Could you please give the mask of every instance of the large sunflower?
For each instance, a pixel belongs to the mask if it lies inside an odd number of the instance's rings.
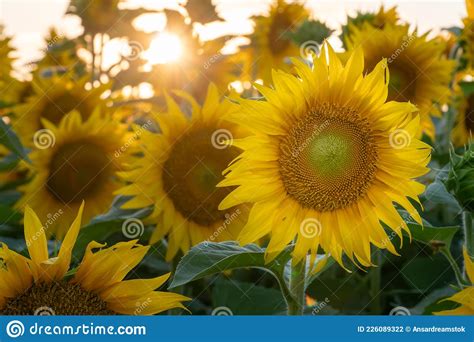
[[[64,75],[56,75],[50,78],[43,78],[38,76],[32,81],[33,93],[24,104],[19,105],[13,108],[14,114],[12,120],[12,124],[13,128],[18,134],[26,146],[33,146],[32,138],[37,131],[44,128],[41,119],[45,119],[57,125],[65,115],[74,110],[79,112],[84,120],[88,119],[96,107],[105,107],[105,103],[100,97],[107,88],[107,84],[87,91],[85,87],[88,81],[87,77],[77,80],[73,79],[69,73]]]
[[[407,197],[416,200],[425,187],[412,179],[426,173],[431,149],[415,137],[419,127],[419,118],[411,114],[417,110],[413,104],[387,101],[389,75],[385,60],[380,62],[364,77],[364,59],[362,49],[355,50],[344,67],[330,45],[324,44],[320,56],[316,58],[312,69],[297,59],[293,59],[299,77],[280,71],[273,72],[274,89],[256,85],[267,101],[241,100],[241,110],[231,115],[230,119],[254,132],[253,136],[234,141],[234,145],[245,150],[228,169],[229,173],[219,186],[238,186],[219,205],[222,210],[247,202],[253,204],[248,221],[238,239],[243,245],[252,242],[271,232],[271,238],[267,251],[267,261],[278,253],[295,238],[294,260],[299,261],[310,251],[314,257],[319,245],[341,263],[342,252],[366,266],[371,265],[370,244],[396,252],[382,226],[381,221],[400,236],[408,228],[394,207],[394,201],[408,210],[415,220],[422,221]]]
[[[119,243],[109,248],[104,248],[104,244],[92,242],[87,246],[84,258],[71,279],[66,278],[70,267],[72,250],[75,244],[81,225],[83,205],[81,205],[77,216],[68,231],[56,257],[50,257],[44,227],[32,209],[25,208],[25,239],[30,258],[25,257],[11,250],[4,243],[0,247],[0,259],[2,264],[0,268],[0,315],[30,315],[43,313],[62,315],[98,315],[131,314],[148,315],[178,307],[183,308],[182,302],[190,299],[178,294],[154,291],[166,281],[170,274],[151,279],[142,279],[124,280],[128,273],[140,263],[150,247],[137,245],[137,240]]]
[[[34,137],[38,148],[34,149],[30,156],[32,163],[30,167],[30,172],[33,180],[19,189],[24,193],[18,204],[19,209],[28,204],[38,213],[42,221],[48,228],[48,234],[54,233],[60,238],[65,234],[64,227],[70,224],[82,201],[86,200],[89,204],[84,215],[84,220],[88,221],[96,215],[104,212],[110,205],[114,197],[113,193],[120,185],[114,173],[119,170],[129,152],[131,143],[133,139],[123,126],[100,114],[98,110],[85,122],[76,110],[68,114],[57,126],[45,120],[41,121],[46,128]],[[51,217],[55,217],[54,222],[47,224]]]
[[[447,300],[455,302],[461,305],[455,309],[443,311],[435,313],[437,315],[474,315],[474,262],[469,256],[465,248],[463,252],[464,256],[465,266],[466,272],[471,283],[471,286],[469,286],[452,296],[446,299]]]
[[[268,15],[255,17],[254,32],[250,37],[252,46],[248,54],[249,69],[253,68],[257,71],[253,75],[255,79],[262,79],[266,83],[271,82],[271,72],[272,68],[280,69],[289,71],[291,67],[285,62],[285,58],[300,55],[299,48],[290,38],[290,33],[296,29],[299,24],[309,17],[309,13],[302,4],[296,3],[287,3],[283,0],[275,0],[271,6]]]
[[[426,34],[418,36],[416,31],[410,34],[408,25],[385,25],[381,30],[368,24],[364,24],[362,28],[353,27],[350,34],[345,38],[349,50],[361,46],[364,52],[366,72],[371,71],[382,58],[387,58],[391,74],[388,97],[389,100],[408,101],[415,104],[420,112],[422,130],[433,139],[435,133],[435,129],[430,116],[440,116],[441,112],[436,104],[443,104],[448,101],[450,94],[449,84],[454,66],[454,61],[447,60],[444,56],[445,44],[436,39],[428,40]]]
[[[172,98],[166,95],[168,111],[155,116],[162,133],[143,132],[141,139],[141,147],[143,154],[132,166],[132,170],[119,173],[131,184],[116,192],[122,195],[134,196],[132,200],[125,204],[123,208],[140,208],[148,206],[155,206],[150,220],[156,224],[156,229],[151,238],[151,244],[168,235],[169,242],[166,259],[172,259],[180,248],[184,253],[191,246],[206,240],[231,240],[236,238],[238,230],[246,219],[246,211],[243,205],[223,211],[218,211],[218,205],[230,192],[231,188],[216,188],[216,184],[223,179],[222,173],[231,161],[239,155],[237,147],[222,145],[222,141],[239,135],[233,124],[223,121],[235,105],[228,101],[220,102],[218,91],[214,85],[210,85],[206,99],[202,108],[191,97],[184,95],[193,105],[192,117],[188,118]]]

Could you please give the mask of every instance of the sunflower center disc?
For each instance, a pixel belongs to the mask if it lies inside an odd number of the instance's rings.
[[[286,36],[288,32],[291,28],[292,24],[289,18],[283,13],[277,13],[273,21],[269,30],[269,34],[268,38],[270,43],[269,47],[273,54],[278,54],[284,52],[290,44],[290,40]]]
[[[101,185],[107,182],[111,175],[111,171],[110,162],[105,152],[96,144],[85,142],[75,142],[61,146],[53,156],[49,166],[49,176],[47,182],[47,188],[53,196],[63,203],[79,202],[104,190]]]
[[[163,186],[165,191],[171,199],[177,211],[184,217],[200,225],[208,226],[224,219],[226,212],[218,210],[218,204],[234,189],[233,187],[217,188],[216,185],[224,178],[222,173],[233,159],[237,157],[239,153],[237,149],[231,146],[221,149],[214,147],[212,143],[212,135],[215,129],[207,128],[192,131],[186,134],[177,141],[170,152],[170,158],[164,163],[163,178]]]
[[[107,304],[98,295],[84,290],[78,285],[65,282],[53,282],[51,283],[45,283],[35,284],[25,292],[14,298],[8,300],[0,311],[0,315],[97,315],[114,315],[114,312],[107,309]]]
[[[279,163],[281,177],[287,193],[304,207],[323,212],[340,209],[348,206],[364,195],[371,184],[376,170],[377,153],[368,122],[351,109],[323,104],[303,118],[291,129],[290,134],[280,143],[280,156]]]
[[[61,119],[67,114],[75,109],[79,111],[83,119],[87,118],[90,116],[92,109],[88,107],[87,102],[67,92],[62,94],[54,99],[49,99],[43,110],[43,113],[41,117],[46,119],[56,125],[60,123]]]
[[[395,60],[392,64],[389,65],[390,78],[389,79],[389,86],[388,101],[396,101],[405,102],[409,101],[413,102],[415,98],[416,90],[416,84],[417,74],[413,66],[409,65],[413,62],[407,61],[399,61]]]
[[[465,113],[464,122],[466,127],[470,132],[474,132],[474,95],[470,95],[467,101],[467,105]]]

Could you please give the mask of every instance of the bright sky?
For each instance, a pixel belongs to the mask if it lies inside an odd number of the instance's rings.
[[[19,51],[20,63],[26,63],[41,56],[41,50],[46,45],[43,39],[51,26],[55,26],[63,34],[72,37],[80,33],[80,21],[75,18],[64,18],[63,14],[67,7],[69,0],[0,0],[0,23],[5,24],[7,34],[15,36],[14,45]],[[464,0],[400,0],[398,1],[382,1],[386,7],[397,5],[401,18],[406,21],[418,26],[421,32],[444,27],[459,26],[465,14]],[[212,23],[202,28],[203,37],[208,38],[232,32],[245,34],[251,32],[252,26],[249,17],[253,15],[265,12],[272,0],[214,0],[221,17],[226,19],[227,23]],[[358,10],[376,10],[382,2],[374,0],[357,1],[339,0],[306,0],[307,7],[311,9],[315,17],[324,21],[334,29],[338,29],[341,23],[345,23],[346,13],[353,14]],[[139,5],[152,9],[159,9],[176,6],[176,0],[128,0],[128,4],[134,7]],[[163,18],[149,17],[142,20],[140,24],[150,30],[163,28]]]

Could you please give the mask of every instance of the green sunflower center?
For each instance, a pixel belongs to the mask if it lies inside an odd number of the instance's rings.
[[[401,60],[395,59],[389,66],[390,77],[389,82],[389,86],[388,101],[396,101],[405,102],[409,101],[413,102],[415,98],[416,92],[416,80],[418,76],[415,67],[412,62],[408,61]]]
[[[56,125],[58,124],[64,116],[74,110],[78,110],[80,113],[83,119],[87,119],[90,115],[92,110],[89,106],[87,101],[76,96],[68,92],[64,92],[63,94],[52,99],[48,99],[48,101],[43,109],[41,118],[44,118]]]
[[[470,132],[474,132],[474,94],[473,94],[468,97],[467,101],[467,105],[464,118],[464,121],[466,129]]]
[[[72,284],[65,282],[54,282],[50,283],[45,283],[35,284],[26,291],[18,296],[7,300],[2,309],[0,309],[0,315],[114,315],[115,313],[107,309],[107,304],[96,294],[86,291],[76,284]]]
[[[112,175],[111,164],[108,157],[103,148],[93,143],[80,141],[63,145],[54,153],[49,166],[49,175],[46,186],[49,192],[60,201],[66,204],[74,202],[79,202],[103,191],[103,185],[108,182]]]
[[[340,209],[348,206],[364,196],[374,177],[378,157],[374,139],[367,120],[362,118],[349,108],[323,104],[297,122],[280,144],[280,174],[287,193],[304,207],[320,211],[330,211]]]
[[[238,156],[239,152],[235,147],[217,148],[212,144],[212,136],[216,129],[202,128],[185,134],[175,143],[169,155],[169,159],[165,162],[162,176],[164,190],[172,201],[177,211],[184,217],[200,225],[208,226],[225,218],[225,211],[218,210],[218,205],[233,189],[232,187],[220,188],[215,187],[224,177],[222,173],[231,161]]]

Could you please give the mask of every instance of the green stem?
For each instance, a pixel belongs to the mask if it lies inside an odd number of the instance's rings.
[[[464,211],[462,216],[464,236],[464,247],[466,248],[468,255],[472,258],[474,258],[474,229],[473,220],[471,212],[467,211]]]
[[[378,267],[373,267],[370,271],[369,278],[370,276],[370,291],[372,299],[371,304],[371,310],[373,314],[381,314],[381,298],[380,294],[381,284],[381,279],[382,257],[382,251],[378,249],[374,251],[374,255],[375,263]]]
[[[290,281],[290,291],[293,299],[288,305],[288,315],[303,315],[305,304],[305,288],[306,266],[306,258],[303,258],[302,261],[295,265],[292,264],[291,274]]]

